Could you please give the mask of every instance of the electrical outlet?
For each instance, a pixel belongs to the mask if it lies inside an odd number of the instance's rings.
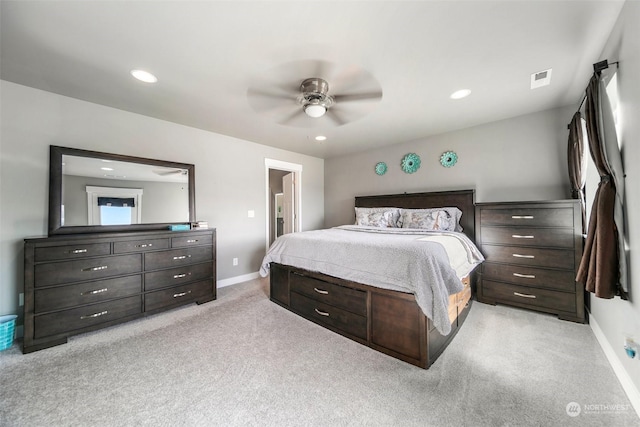
[[[24,293],[19,293],[19,306],[23,306],[24,304]]]
[[[233,258],[232,262],[233,264],[233,266],[237,266],[238,264],[238,258]]]

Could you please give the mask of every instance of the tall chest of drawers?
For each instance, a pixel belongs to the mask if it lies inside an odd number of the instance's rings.
[[[215,229],[182,232],[152,231],[125,233],[107,233],[25,239],[24,256],[25,315],[23,352],[27,353],[64,343],[69,336],[110,326],[193,302],[202,303],[216,299],[216,236]]]
[[[579,201],[574,200],[555,201],[483,203],[476,204],[476,232],[477,242],[486,259],[481,267],[477,287],[477,299],[481,302],[492,304],[501,303],[555,314],[562,319],[585,323],[584,290],[575,280],[582,253],[582,219]]]

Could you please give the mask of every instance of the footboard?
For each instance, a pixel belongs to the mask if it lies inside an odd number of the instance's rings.
[[[270,270],[270,299],[276,303],[305,318],[344,336],[383,353],[425,369],[429,368],[453,338],[463,323],[469,310],[471,291],[468,279],[463,291],[450,297],[449,313],[452,327],[450,335],[444,336],[439,333],[417,304],[412,294],[378,288],[288,266],[272,263]]]

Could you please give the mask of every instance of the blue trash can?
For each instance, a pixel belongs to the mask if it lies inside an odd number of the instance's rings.
[[[14,338],[15,322],[17,315],[5,315],[0,317],[0,351],[6,350],[12,346]]]

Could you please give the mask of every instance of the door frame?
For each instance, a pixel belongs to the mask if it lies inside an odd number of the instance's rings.
[[[265,252],[269,247],[269,233],[271,222],[270,198],[269,175],[269,170],[272,169],[291,172],[294,173],[295,188],[294,199],[294,212],[295,216],[294,223],[294,232],[302,231],[302,217],[301,213],[302,201],[302,165],[269,158],[265,158],[265,203],[267,213],[265,221]]]

